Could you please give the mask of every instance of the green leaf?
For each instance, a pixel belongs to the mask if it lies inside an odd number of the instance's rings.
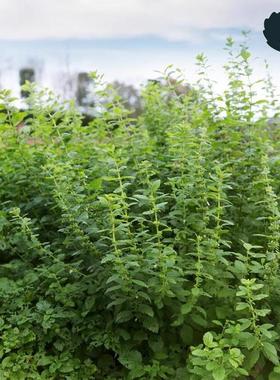
[[[74,368],[72,363],[70,362],[66,362],[68,363],[65,363],[61,366],[60,371],[63,373],[68,373],[73,372]]]
[[[239,321],[241,322],[240,330],[243,331],[247,329],[247,328],[251,326],[252,322],[251,320],[247,319],[243,319]]]
[[[154,315],[154,312],[151,306],[145,304],[141,304],[140,306],[139,304],[139,312],[147,315],[151,317],[155,316]]]
[[[191,312],[192,308],[193,308],[193,304],[191,303],[185,303],[187,304],[183,304],[181,307],[181,312],[184,316],[185,315]]]
[[[257,348],[249,352],[245,357],[245,361],[244,366],[247,370],[251,370],[255,365],[258,361],[260,356],[260,350]]]
[[[37,364],[40,366],[46,366],[52,363],[53,362],[53,358],[52,357],[44,356],[43,357],[39,359]]]
[[[143,288],[147,288],[148,286],[147,284],[140,280],[134,279],[133,278],[132,282],[137,285]]]
[[[154,181],[151,183],[151,186],[153,191],[157,191],[160,186],[161,182],[159,179]]]
[[[241,302],[237,304],[236,309],[237,311],[241,311],[246,309],[250,307],[249,306],[248,304],[244,302]]]
[[[88,184],[89,189],[92,190],[98,190],[102,188],[102,183],[103,179],[101,178],[97,178],[93,180]]]
[[[121,323],[126,322],[132,319],[133,315],[132,314],[129,310],[124,310],[126,311],[121,311],[121,312],[117,314],[116,319],[115,319],[117,323]]]
[[[195,287],[193,288],[192,288],[191,292],[194,297],[197,297],[201,294],[201,290],[199,288]]]
[[[118,299],[117,299],[113,301],[107,305],[107,309],[109,309],[113,307],[113,306],[117,306],[122,304],[126,302],[128,300],[125,298],[120,298]]]
[[[131,369],[138,365],[142,363],[142,356],[140,352],[135,350],[131,351],[126,351],[121,353],[118,360],[119,360],[120,363],[126,367],[126,368]]]
[[[192,355],[202,357],[207,356],[207,354],[204,350],[200,349],[196,349],[192,350]]]
[[[197,314],[191,314],[191,318],[193,321],[195,323],[205,328],[207,327],[207,322],[201,315]]]
[[[247,268],[245,264],[242,262],[238,260],[236,260],[234,264],[235,267],[237,271],[241,274],[245,274],[247,272]]]
[[[260,316],[264,317],[264,316],[268,315],[271,311],[270,309],[258,309],[260,310],[255,310],[257,315]]]
[[[243,346],[244,345],[248,350],[252,350],[258,343],[258,340],[256,336],[252,333],[247,331],[243,332],[240,332],[239,334],[239,338]]]
[[[277,352],[276,348],[272,344],[268,342],[264,342],[263,344],[262,351],[266,358],[272,362],[273,364],[278,365],[279,363],[278,355]]]
[[[222,367],[221,367],[217,369],[213,372],[213,376],[214,380],[224,380],[226,375],[225,369]]]
[[[205,345],[206,346],[211,348],[213,344],[213,336],[210,332],[206,332],[208,333],[205,333],[203,337],[203,341]]]
[[[267,294],[259,294],[257,295],[253,295],[253,299],[256,301],[263,300],[261,299],[267,298],[270,296]]]
[[[143,320],[143,324],[145,328],[155,333],[158,333],[159,329],[159,325],[158,321],[155,318],[147,317]]]
[[[248,60],[249,59],[251,55],[249,51],[245,49],[242,49],[241,54],[240,52],[241,57],[245,60]]]

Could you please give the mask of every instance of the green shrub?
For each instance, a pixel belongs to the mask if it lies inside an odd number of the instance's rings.
[[[268,120],[280,112],[270,79],[254,82],[250,65],[250,54],[245,42],[236,50],[233,40],[228,39],[226,48],[230,57],[225,68],[228,75],[228,87],[224,94],[216,96],[208,73],[208,64],[204,54],[197,57],[199,76],[198,84],[184,94],[175,90],[176,83],[185,83],[180,73],[169,66],[163,74],[163,84],[150,83],[142,90],[143,112],[136,120],[132,119],[117,95],[104,102],[108,90],[95,73],[91,77],[100,86],[99,97],[102,101],[98,116],[87,126],[82,126],[81,117],[73,104],[63,102],[48,91],[39,91],[34,84],[23,86],[28,92],[28,111],[18,111],[10,91],[0,92],[0,200],[0,251],[0,378],[16,380],[39,379],[109,379],[139,379],[218,380],[245,379],[272,380],[280,378],[279,352],[280,313],[279,246],[280,232],[279,193],[280,189],[278,128]],[[28,113],[32,116],[23,128],[16,128]],[[257,97],[257,86],[263,86],[264,100]]]

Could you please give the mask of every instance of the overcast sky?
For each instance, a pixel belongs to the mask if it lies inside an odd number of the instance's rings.
[[[271,71],[280,89],[279,53],[268,47],[262,33],[264,19],[274,11],[280,12],[280,0],[124,0],[0,0],[0,85],[15,88],[18,82],[18,71],[21,67],[31,65],[35,62],[37,69],[40,65],[42,83],[49,85],[60,83],[56,76],[59,71],[70,72],[86,71],[98,69],[110,80],[117,79],[132,83],[138,83],[154,76],[155,70],[161,70],[168,64],[172,64],[185,70],[188,78],[193,79],[195,70],[194,59],[199,52],[206,53],[212,65],[212,74],[221,85],[226,83],[222,73],[225,56],[223,48],[226,37],[230,35],[239,40],[241,30],[252,30],[251,49],[258,58],[254,63],[257,73],[261,70],[259,63],[266,58],[271,66]]]
[[[249,28],[257,31],[262,29],[264,18],[274,11],[280,10],[280,2],[275,0],[129,0],[0,0],[0,39],[69,38],[117,38],[153,35],[174,40],[185,40],[194,39],[201,30],[216,28]]]

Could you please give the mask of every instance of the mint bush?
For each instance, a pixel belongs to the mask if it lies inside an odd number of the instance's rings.
[[[101,101],[96,116],[87,126],[82,126],[82,117],[71,102],[64,102],[47,90],[40,90],[33,84],[26,84],[28,110],[20,111],[15,105],[16,100],[7,89],[0,92],[0,168],[1,174],[0,255],[0,378],[17,380],[38,379],[109,379],[172,379],[185,380],[280,379],[279,347],[279,258],[280,230],[279,195],[280,188],[279,129],[269,118],[279,116],[279,107],[270,77],[257,81],[253,79],[249,51],[245,41],[238,48],[230,37],[225,45],[229,57],[225,69],[228,75],[228,87],[222,95],[215,94],[214,85],[208,75],[208,61],[202,53],[196,57],[199,74],[198,83],[185,92],[176,91],[176,84],[186,84],[181,72],[170,67],[163,72],[161,83],[149,83],[142,91],[143,113],[136,119],[132,118],[119,96],[95,73],[90,74],[98,90],[94,96]],[[258,86],[266,92],[264,98],[258,98]],[[17,126],[26,119],[23,129]]]

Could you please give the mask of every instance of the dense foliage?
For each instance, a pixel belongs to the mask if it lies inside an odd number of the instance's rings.
[[[230,57],[225,67],[229,80],[226,92],[219,97],[214,94],[208,74],[207,60],[202,54],[197,57],[200,80],[187,94],[176,91],[176,85],[182,80],[179,72],[170,67],[164,72],[162,84],[150,83],[142,91],[143,113],[135,120],[130,118],[119,97],[112,94],[95,74],[92,79],[99,85],[99,97],[104,98],[110,92],[110,102],[102,102],[98,116],[87,126],[82,126],[81,117],[72,104],[61,102],[49,92],[26,85],[28,110],[19,112],[9,91],[0,92],[0,166],[1,174],[0,251],[0,378],[13,380],[48,379],[86,380],[91,379],[153,379],[204,380],[243,379],[274,380],[280,378],[279,352],[280,348],[280,301],[279,259],[280,217],[278,200],[280,189],[280,151],[277,125],[268,119],[279,110],[269,76],[266,81],[254,81],[250,64],[250,54],[244,43],[236,50],[232,40],[228,39],[226,48]],[[257,99],[255,86],[263,87],[264,99]],[[23,127],[21,123],[27,112],[30,116]]]

